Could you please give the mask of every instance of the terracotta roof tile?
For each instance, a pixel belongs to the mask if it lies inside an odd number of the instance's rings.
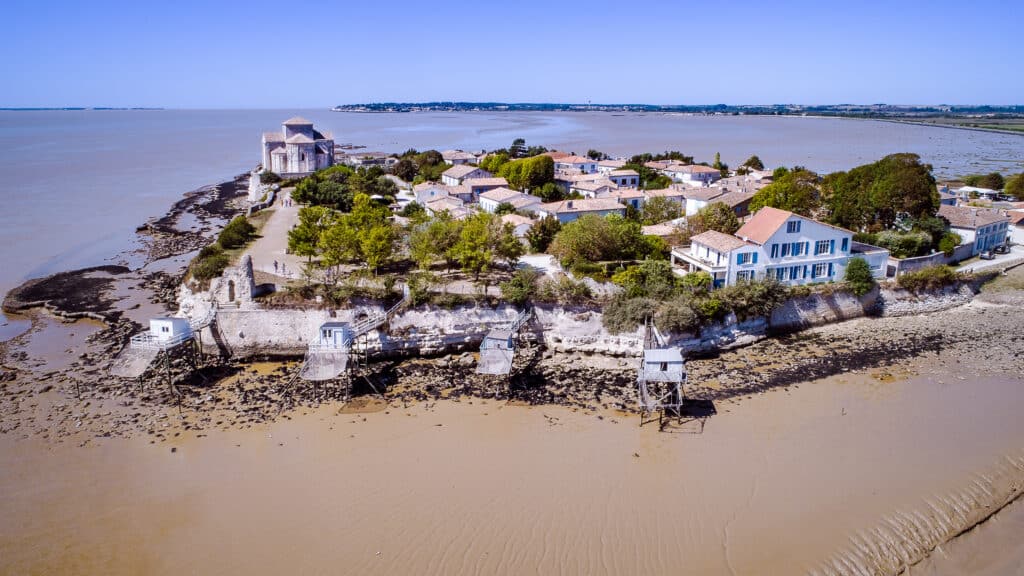
[[[691,238],[691,243],[698,243],[705,246],[722,253],[726,253],[736,249],[748,245],[742,239],[732,235],[712,230],[696,235]]]
[[[770,207],[763,207],[754,214],[749,221],[742,226],[736,233],[736,236],[747,239],[758,244],[764,245],[770,238],[790,217],[795,215],[791,212]]]
[[[952,227],[967,229],[973,229],[995,223],[1007,221],[1008,217],[1003,211],[996,209],[979,208],[964,206],[957,206],[941,205],[937,214],[949,221]]]

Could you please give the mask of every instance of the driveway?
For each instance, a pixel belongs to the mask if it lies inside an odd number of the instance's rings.
[[[995,258],[991,260],[972,259],[971,262],[958,268],[958,272],[976,271],[991,268],[1000,268],[1008,265],[1017,263],[1024,259],[1024,246],[1013,245],[1008,254],[995,254]]]

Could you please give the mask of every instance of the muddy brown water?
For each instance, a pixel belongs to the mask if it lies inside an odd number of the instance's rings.
[[[639,429],[635,415],[578,413],[564,408],[510,406],[494,401],[446,402],[351,415],[331,406],[253,429],[215,432],[152,445],[145,439],[98,439],[83,448],[0,436],[0,573],[223,573],[589,573],[700,574],[704,573],[805,573],[848,544],[851,533],[871,527],[895,509],[919,506],[924,496],[954,492],[1000,461],[1024,451],[1024,419],[1019,418],[1024,382],[1014,379],[919,378],[883,383],[865,374],[836,377],[717,406],[718,415],[659,434],[653,425]]]

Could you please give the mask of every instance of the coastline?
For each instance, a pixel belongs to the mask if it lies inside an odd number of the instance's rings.
[[[155,237],[146,264],[167,263],[160,278],[134,279],[133,299],[124,300],[126,287],[99,280],[84,298],[107,325],[88,319],[67,323],[80,303],[63,304],[50,298],[24,299],[29,308],[45,301],[50,312],[33,313],[33,330],[2,344],[0,439],[14,454],[36,442],[58,452],[101,450],[115,465],[144,446],[163,447],[163,454],[200,448],[192,443],[211,442],[219,455],[243,437],[246,443],[294,424],[307,434],[316,421],[373,421],[382,442],[395,425],[413,435],[425,431],[399,422],[443,414],[434,427],[444,429],[456,418],[470,418],[466,434],[486,430],[477,407],[521,414],[509,421],[513,427],[529,424],[541,410],[549,428],[544,437],[558,439],[563,423],[588,433],[616,425],[634,426],[634,359],[592,354],[566,354],[536,349],[523,356],[518,373],[506,383],[474,375],[475,356],[467,352],[373,363],[369,381],[357,385],[352,402],[341,387],[295,384],[293,360],[215,362],[177,383],[180,394],[152,380],[147,384],[109,378],[104,371],[109,358],[151,311],[164,309],[180,279],[173,263],[192,252],[195,242],[208,242],[221,220],[232,215],[227,204],[210,187],[175,204],[168,214],[139,229]],[[736,410],[752,416],[750,405],[766,397],[804,399],[813,415],[822,409],[821,382],[852,379],[883,397],[868,399],[883,408],[901,383],[927,377],[942,386],[962,373],[996,379],[1015,373],[1023,339],[1002,340],[1015,329],[1016,318],[1006,312],[1024,301],[1019,293],[983,294],[969,303],[925,314],[898,317],[865,317],[769,337],[729,350],[722,350],[690,360],[689,402],[683,423],[668,438],[699,434]],[[208,229],[183,233],[177,227],[178,217],[203,202],[216,202],[223,212],[207,219]],[[968,516],[956,517],[957,536],[1010,503],[976,499]],[[40,280],[55,296],[68,292],[67,281],[88,280],[97,273],[119,275],[121,270],[78,270]],[[803,550],[806,562],[836,554],[841,565],[865,554],[817,541]],[[865,513],[842,521],[850,530],[879,521]],[[58,355],[63,361],[36,363],[31,352]],[[961,475],[950,475],[941,489],[956,492]],[[55,343],[41,348],[29,342],[40,332]],[[702,559],[712,572],[722,567],[715,558]],[[897,507],[903,499],[892,494],[883,501]],[[718,495],[734,505],[739,500],[733,492]],[[894,535],[908,538],[922,530],[918,527]],[[645,460],[653,454],[640,448],[634,457]],[[100,542],[92,544],[100,555],[107,549]],[[124,564],[102,565],[119,573]],[[880,506],[874,497],[861,496],[874,507]],[[988,487],[993,494],[1006,495],[1002,488]],[[184,366],[174,366],[174,373],[183,377]],[[651,572],[666,572],[666,565],[657,565]],[[972,472],[987,474],[988,463]],[[723,546],[730,548],[729,524]],[[380,454],[388,451],[387,445],[373,448]],[[729,449],[749,450],[742,442]],[[156,470],[163,465],[149,455]],[[640,433],[657,434],[650,426]]]

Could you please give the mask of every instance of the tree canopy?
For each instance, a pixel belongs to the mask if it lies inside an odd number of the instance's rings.
[[[640,217],[643,224],[647,225],[656,224],[679,218],[682,213],[682,207],[679,202],[663,196],[657,196],[647,200],[642,207]]]
[[[1003,190],[1005,194],[1015,197],[1018,200],[1024,200],[1024,173],[1021,173],[1008,178]]]
[[[819,194],[817,186],[818,175],[808,170],[799,167],[792,170],[782,170],[771,184],[756,192],[750,203],[750,211],[755,212],[763,207],[768,206],[793,212],[810,218],[819,205]]]
[[[874,163],[860,166],[849,171],[829,174],[822,183],[822,200],[828,212],[828,219],[831,223],[854,230],[892,229],[899,218],[919,219],[936,215],[939,205],[939,198],[930,164],[921,164],[919,155],[907,153],[889,155]]]
[[[512,188],[519,190],[539,188],[553,181],[554,175],[554,162],[550,156],[540,155],[511,161],[500,166],[497,171],[497,175],[506,179]]]
[[[756,155],[751,155],[741,166],[755,170],[764,170],[764,165],[760,158]]]
[[[613,214],[605,217],[590,214],[563,225],[548,248],[548,252],[560,260],[563,264],[571,266],[583,262],[594,262],[616,260],[642,259],[648,257],[663,258],[666,248],[663,240],[657,237],[642,235],[640,223]]]

